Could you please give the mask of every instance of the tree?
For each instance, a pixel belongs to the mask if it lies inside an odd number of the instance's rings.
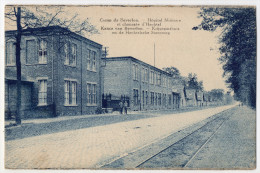
[[[212,89],[209,93],[210,96],[213,101],[223,101],[224,97],[224,90],[222,89]]]
[[[24,31],[32,28],[36,28],[54,26],[60,26],[69,31],[72,31],[82,35],[89,33],[91,34],[98,33],[98,32],[94,25],[91,25],[88,21],[88,19],[82,20],[79,19],[78,14],[74,14],[72,17],[68,17],[65,13],[64,7],[56,6],[31,6],[33,7],[25,6],[6,6],[5,12],[6,24],[11,25],[16,25],[15,45],[16,47],[16,60],[17,82],[17,93],[16,114],[15,118],[16,124],[21,124],[21,63],[20,59],[21,53],[21,39]],[[71,32],[66,32],[63,34],[68,34]],[[33,31],[33,29],[31,34],[35,34]]]
[[[180,72],[179,71],[176,67],[170,66],[172,67],[167,67],[163,68],[163,70],[174,76],[180,76]]]
[[[201,29],[208,31],[215,31],[219,29],[221,32],[219,39],[220,46],[219,50],[221,55],[219,59],[223,66],[224,71],[223,76],[226,77],[226,82],[229,86],[234,92],[236,97],[241,101],[255,108],[256,92],[256,9],[251,7],[246,7],[244,8],[202,8],[199,13],[199,17],[203,18],[202,22],[197,26],[193,28],[194,30]]]
[[[198,81],[197,74],[193,73],[189,73],[188,76],[188,83],[187,88],[190,89],[194,89],[198,91],[203,91],[203,81]]]

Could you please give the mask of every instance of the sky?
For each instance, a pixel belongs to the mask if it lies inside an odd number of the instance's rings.
[[[88,38],[101,44],[105,47],[108,47],[108,57],[127,56],[132,56],[149,64],[154,65],[154,56],[155,58],[155,66],[158,68],[168,67],[173,66],[179,69],[182,76],[186,76],[190,73],[196,73],[199,80],[202,80],[206,91],[213,89],[221,89],[228,90],[222,76],[223,73],[222,66],[218,60],[219,55],[218,50],[218,37],[219,33],[197,30],[195,31],[191,28],[201,23],[201,19],[197,17],[200,8],[196,7],[166,6],[131,7],[109,6],[68,6],[64,9],[66,10],[66,15],[71,16],[76,13],[77,13],[82,20],[88,18],[91,24],[95,25],[100,34],[95,34],[87,37]],[[148,18],[156,20],[168,18],[180,21],[178,22],[162,22],[162,27],[168,27],[179,28],[179,30],[171,31],[170,35],[162,34],[134,34],[130,35],[126,34],[112,34],[112,30],[103,30],[106,28],[117,27],[116,23],[112,21],[116,18],[117,20],[124,19],[131,19],[138,20],[138,22],[121,22],[121,28],[124,23],[140,23],[147,22]],[[152,27],[144,27],[145,31],[147,29]]]

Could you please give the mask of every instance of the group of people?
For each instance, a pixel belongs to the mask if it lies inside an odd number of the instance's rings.
[[[123,101],[121,101],[119,102],[120,110],[120,114],[123,114],[123,111],[126,115],[127,114],[127,110],[128,104],[126,100],[123,104]]]

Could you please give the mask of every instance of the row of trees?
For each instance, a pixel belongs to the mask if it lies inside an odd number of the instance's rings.
[[[174,78],[179,80],[179,82],[183,84],[186,89],[193,89],[197,91],[203,91],[209,95],[212,101],[218,101],[222,102],[224,101],[224,97],[225,95],[229,95],[230,97],[230,92],[229,92],[225,94],[223,89],[213,89],[210,91],[204,91],[203,82],[204,81],[199,81],[196,73],[189,73],[187,78],[183,77],[180,75],[180,71],[175,67],[172,66],[170,67],[163,68],[163,70],[171,74]]]
[[[181,80],[184,86],[188,89],[194,89],[198,91],[203,91],[204,87],[203,86],[203,81],[199,81],[197,77],[197,74],[193,73],[189,73],[188,75],[188,78],[182,77],[180,74],[180,70],[179,72],[178,68],[172,66],[170,67],[166,67],[162,69],[167,72],[173,76],[173,77],[177,79],[177,78]]]
[[[229,86],[234,92],[236,99],[254,108],[256,107],[256,10],[254,7],[232,8],[210,8],[202,8],[198,16],[203,19],[200,25],[193,28],[193,30],[199,29],[213,32],[217,30],[221,31],[219,38],[219,42],[220,46],[219,51],[221,55],[218,60],[222,63],[224,72],[222,76],[226,78],[226,82]]]

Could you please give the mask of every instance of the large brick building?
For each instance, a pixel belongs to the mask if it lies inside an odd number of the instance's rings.
[[[131,110],[148,110],[171,109],[180,108],[180,93],[172,87],[173,78],[170,74],[166,72],[130,56],[126,57],[116,57],[106,58],[106,65],[104,68],[104,95],[111,95],[115,98],[120,98],[124,95],[130,99],[129,106]]]
[[[101,107],[101,93],[102,87],[100,61],[101,63],[101,53],[102,45],[83,37],[64,28],[56,26],[33,29],[28,29],[23,31],[21,42],[21,59],[22,81],[22,113],[23,117],[43,117],[65,115],[74,115],[95,113],[98,107]],[[6,31],[5,36],[6,47],[5,86],[5,93],[6,113],[13,114],[16,108],[16,82],[15,45],[15,37],[16,31]]]

